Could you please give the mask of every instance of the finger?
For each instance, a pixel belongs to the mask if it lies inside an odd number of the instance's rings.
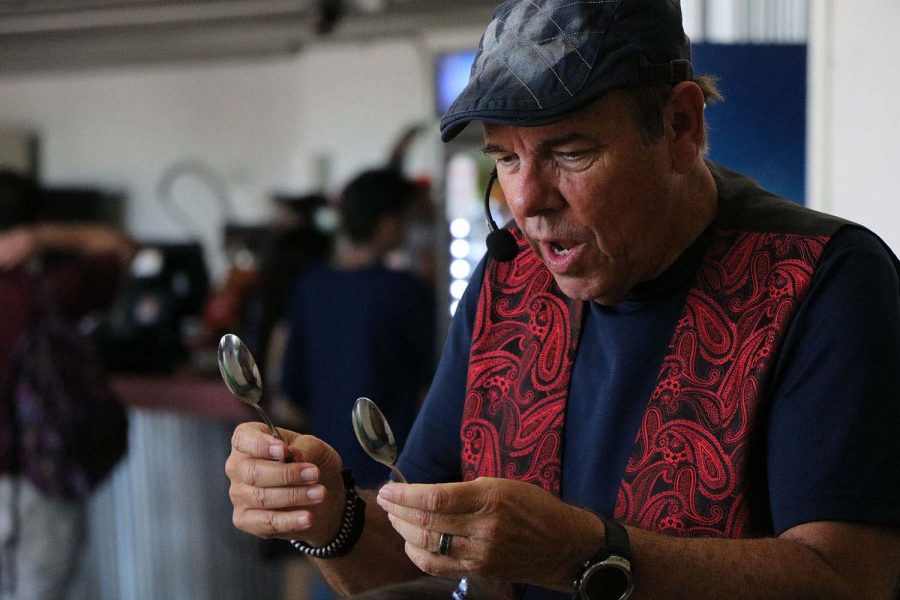
[[[254,487],[270,488],[309,485],[320,482],[321,472],[318,466],[313,464],[299,461],[290,463],[274,461],[269,459],[253,458],[237,452],[232,452],[225,464],[225,472],[229,479],[235,483],[245,484]]]
[[[311,514],[307,510],[285,511],[279,511],[252,509],[241,509],[235,508],[233,515],[233,525],[239,529],[260,537],[267,538],[302,539],[312,526]]]
[[[418,508],[413,508],[388,502],[380,493],[376,500],[381,507],[388,513],[389,517],[394,517],[399,522],[405,523],[412,527],[427,531],[438,536],[442,533],[449,533],[458,535],[467,533],[466,524],[471,518],[471,513],[444,513],[428,511]],[[430,547],[426,544],[419,544],[425,547]]]
[[[328,496],[328,490],[323,486],[318,484],[287,487],[256,487],[238,482],[234,482],[229,489],[229,496],[234,506],[246,509],[277,510],[313,507],[323,503]]]
[[[289,453],[297,461],[303,460],[302,455],[295,455],[294,451],[288,450],[286,442],[272,436],[264,424],[256,422],[239,424],[232,435],[231,444],[233,450],[252,457],[276,460],[282,460]],[[282,429],[282,435],[288,439],[296,435]]]
[[[442,535],[451,535],[450,542],[447,555],[459,558],[465,556],[469,545],[469,540],[464,535],[452,533],[450,528],[446,529],[429,529],[423,528],[389,513],[388,517],[392,526],[407,543],[437,555],[440,551]]]
[[[489,488],[483,485],[477,480],[473,482],[465,482],[430,484],[412,484],[388,483],[379,490],[379,497],[390,503],[406,507],[419,509],[428,512],[450,514],[455,513],[460,514],[476,512],[483,509],[488,503],[487,492]]]
[[[289,442],[289,447],[300,451],[306,461],[320,466],[329,464],[334,460],[337,455],[333,448],[320,439],[314,436],[294,433]]]
[[[465,577],[475,570],[470,562],[450,556],[442,556],[408,543],[405,546],[405,552],[409,558],[420,570],[436,577],[455,578]]]

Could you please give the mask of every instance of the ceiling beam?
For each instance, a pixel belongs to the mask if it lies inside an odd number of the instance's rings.
[[[115,0],[93,2],[45,0],[43,2],[15,3],[30,9],[13,14],[0,6],[0,74],[66,70],[140,64],[246,58],[294,54],[309,44],[321,41],[353,41],[395,36],[414,36],[433,28],[486,23],[494,5],[493,0],[390,0],[380,12],[364,12],[359,6],[347,4],[346,12],[326,35],[320,32],[320,0],[221,0],[187,1]]]

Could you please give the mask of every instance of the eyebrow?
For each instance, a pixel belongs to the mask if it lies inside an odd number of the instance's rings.
[[[587,135],[577,132],[573,132],[568,134],[554,138],[544,140],[538,143],[537,148],[538,152],[542,152],[555,147],[569,143],[581,141],[588,141],[597,145],[597,140]],[[482,148],[482,153],[486,154],[490,154],[507,152],[508,151],[503,145],[487,143]]]

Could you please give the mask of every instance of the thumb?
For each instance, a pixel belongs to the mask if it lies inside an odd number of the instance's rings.
[[[289,450],[295,458],[300,458],[304,461],[318,466],[324,476],[339,476],[343,467],[341,457],[334,448],[319,438],[311,435],[298,434],[294,433],[290,439],[284,438],[289,445]],[[294,455],[295,451],[299,455]]]

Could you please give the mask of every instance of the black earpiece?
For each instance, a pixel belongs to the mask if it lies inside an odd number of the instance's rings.
[[[492,258],[498,261],[503,262],[511,261],[518,253],[518,245],[514,237],[511,232],[505,229],[500,229],[492,218],[490,210],[490,196],[492,187],[497,178],[497,170],[493,169],[489,177],[485,192],[484,201],[484,206],[485,216],[490,232],[486,239],[486,243],[488,251]]]

